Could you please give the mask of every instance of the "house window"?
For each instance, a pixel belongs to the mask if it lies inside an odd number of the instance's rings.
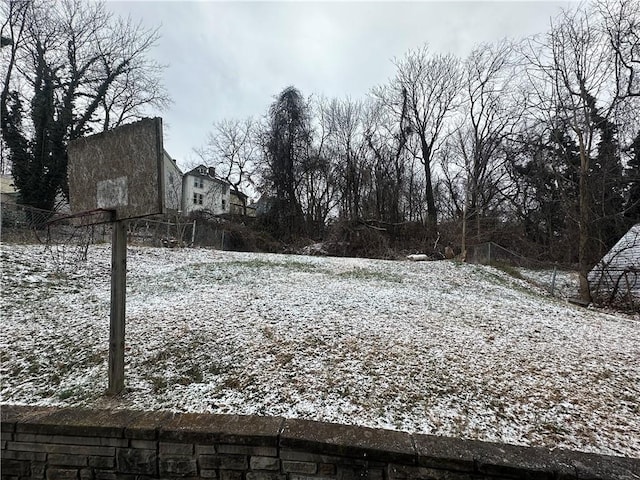
[[[202,205],[203,203],[203,196],[202,194],[194,193],[193,196],[193,204],[196,205]]]
[[[225,210],[226,208],[226,203],[225,199],[222,199],[222,209]]]
[[[195,178],[194,181],[194,187],[197,188],[203,188],[204,186],[203,179],[201,178]]]

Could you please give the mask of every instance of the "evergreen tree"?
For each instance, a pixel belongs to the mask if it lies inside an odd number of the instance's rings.
[[[629,186],[628,192],[624,207],[626,217],[631,224],[640,223],[640,129],[629,148],[631,156],[625,171],[625,176]]]
[[[623,205],[624,199],[623,195],[625,179],[624,179],[617,138],[617,130],[614,124],[598,115],[594,115],[595,119],[600,131],[600,139],[597,146],[597,154],[595,160],[591,162],[590,181],[593,198],[592,202],[594,210],[594,234],[597,238],[598,244],[594,254],[593,263],[597,262],[618,240],[626,231],[626,226],[623,220]]]

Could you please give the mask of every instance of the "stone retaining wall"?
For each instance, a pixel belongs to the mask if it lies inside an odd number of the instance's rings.
[[[269,417],[96,410],[14,406],[1,406],[2,424],[1,476],[3,480],[30,478],[53,480],[131,480],[157,478],[190,478],[226,480],[377,480],[566,479],[607,479],[640,480],[640,460],[564,451],[522,447],[307,421]]]

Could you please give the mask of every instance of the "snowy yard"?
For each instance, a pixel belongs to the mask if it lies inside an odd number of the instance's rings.
[[[105,397],[108,341],[110,246],[91,246],[87,262],[75,262],[68,251],[48,251],[43,246],[1,245],[2,269],[1,402],[6,403],[89,406],[287,416],[516,444],[566,448],[640,458],[640,322],[629,317],[574,307],[496,269],[449,262],[399,262],[224,252],[200,249],[128,248],[127,392],[118,398]]]

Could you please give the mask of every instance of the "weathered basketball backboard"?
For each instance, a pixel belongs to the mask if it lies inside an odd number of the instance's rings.
[[[107,221],[121,220],[164,213],[163,139],[161,118],[147,118],[112,130],[74,140],[68,145],[68,171],[70,204],[73,213],[102,212],[112,211]]]
[[[112,252],[109,351],[108,367],[109,371],[109,393],[117,394],[123,391],[125,383],[125,344],[127,219],[164,213],[164,190],[162,118],[148,119],[125,125],[106,132],[74,140],[68,146],[68,167],[69,195],[72,212],[85,224],[112,222]]]

